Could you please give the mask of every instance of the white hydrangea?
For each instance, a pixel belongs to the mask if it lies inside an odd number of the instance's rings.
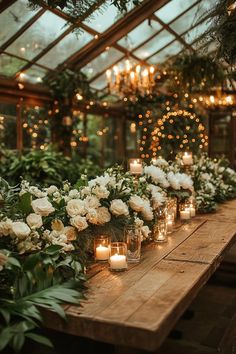
[[[143,200],[140,196],[136,195],[132,195],[130,199],[129,200],[129,204],[131,208],[135,211],[140,212],[143,210],[144,204],[144,198]]]

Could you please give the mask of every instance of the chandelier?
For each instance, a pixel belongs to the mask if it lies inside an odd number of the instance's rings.
[[[106,71],[106,74],[109,91],[112,94],[117,95],[122,98],[128,97],[130,98],[135,97],[138,95],[144,96],[144,95],[152,93],[155,82],[154,78],[155,70],[154,66],[150,66],[137,64],[132,64],[129,59],[127,59],[123,68],[119,67],[118,65],[114,65],[113,68]]]
[[[218,94],[214,95],[210,95],[205,97],[204,102],[207,107],[226,107],[233,106],[235,102],[234,97],[233,95],[229,95],[223,94],[220,95]]]

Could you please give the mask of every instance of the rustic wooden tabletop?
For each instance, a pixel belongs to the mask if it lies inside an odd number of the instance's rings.
[[[82,306],[68,306],[66,310],[68,321],[63,321],[53,312],[44,312],[45,326],[56,330],[75,335],[90,338],[98,341],[148,350],[155,350],[161,345],[177,321],[221,262],[227,249],[233,244],[236,237],[236,199],[221,205],[216,213],[197,216],[187,224],[178,225],[174,233],[169,236],[168,244],[149,244],[143,248],[142,260],[139,264],[130,266],[127,272],[119,273],[111,273],[106,265],[94,265],[91,269],[88,284],[87,300],[83,301]]]

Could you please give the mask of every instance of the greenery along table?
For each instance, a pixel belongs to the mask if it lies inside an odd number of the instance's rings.
[[[159,347],[182,314],[220,263],[226,250],[234,243],[236,232],[236,199],[220,206],[218,213],[202,215],[195,218],[188,224],[181,224],[169,238],[169,242],[161,245],[151,244],[144,247],[141,263],[132,267],[126,272],[115,274],[110,272],[106,266],[95,265],[91,268],[88,286],[87,300],[82,303],[82,307],[68,306],[66,310],[68,322],[61,320],[52,312],[44,312],[45,323],[47,327],[75,335],[82,336],[105,342],[148,350],[154,350]]]

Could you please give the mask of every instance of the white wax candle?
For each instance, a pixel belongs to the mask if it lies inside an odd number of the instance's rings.
[[[191,210],[188,209],[180,211],[180,220],[186,220],[190,219],[191,215],[190,216],[190,211]]]
[[[139,162],[135,160],[136,161],[131,162],[130,165],[130,173],[135,174],[142,174],[143,170],[142,163],[139,163]]]
[[[196,210],[194,206],[190,206],[190,213],[191,217],[194,217],[196,214]]]
[[[127,262],[126,257],[125,255],[121,255],[115,254],[116,255],[110,256],[110,268],[114,270],[123,269],[127,268]]]
[[[109,251],[108,247],[104,247],[106,246],[99,245],[96,249],[96,256],[95,254],[96,260],[98,260],[103,261],[108,259],[109,257]]]
[[[161,240],[165,240],[166,237],[165,234],[159,233],[158,238],[158,240],[163,241]]]
[[[168,233],[172,232],[173,228],[173,221],[172,220],[168,220],[167,223],[167,231]]]
[[[183,157],[183,161],[184,165],[192,165],[193,163],[193,159],[191,154],[185,153],[184,153]]]

